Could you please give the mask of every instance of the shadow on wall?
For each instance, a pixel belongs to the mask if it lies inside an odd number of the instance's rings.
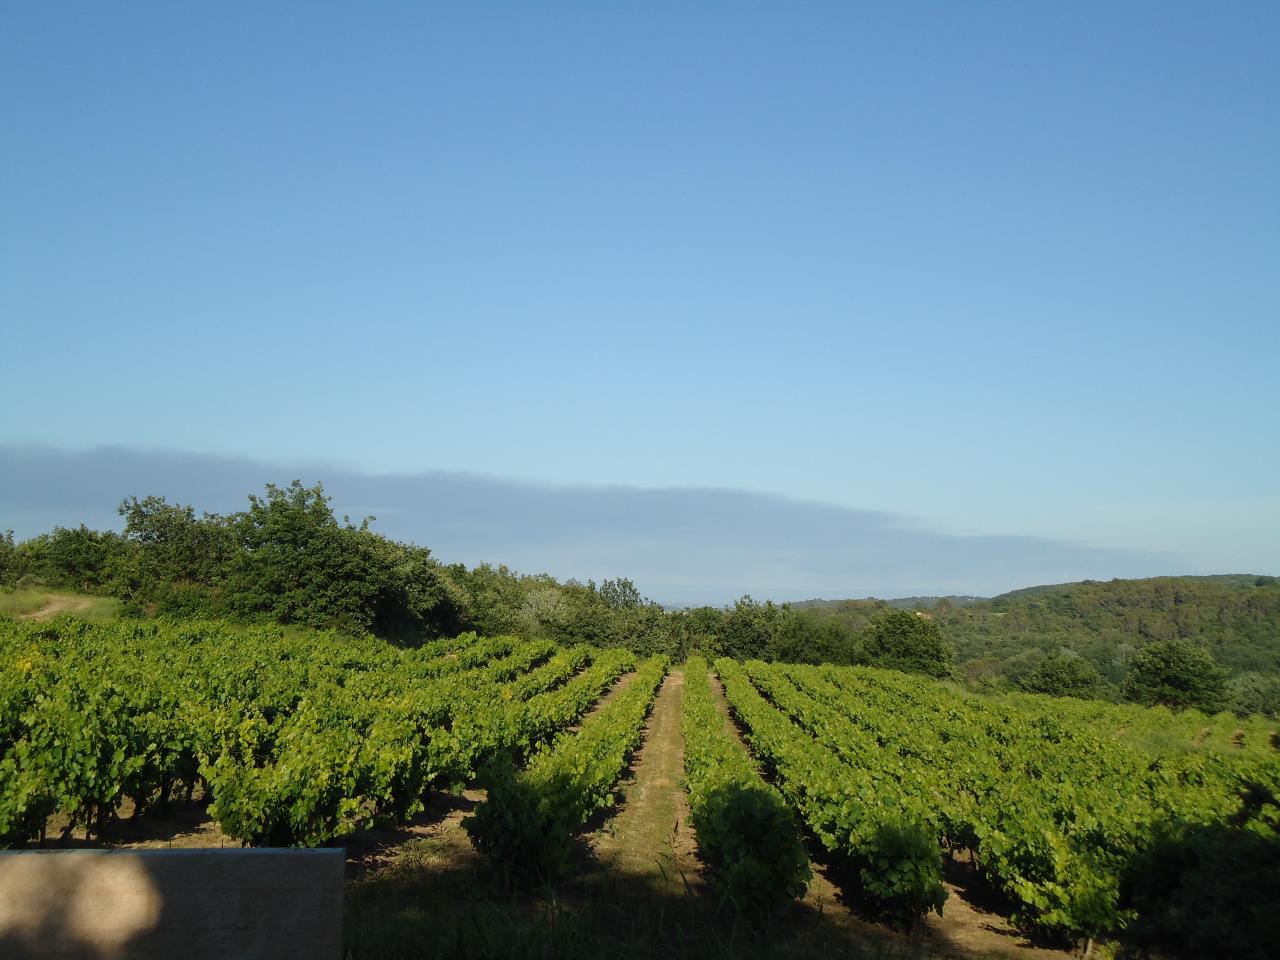
[[[300,850],[28,851],[0,853],[0,955],[10,960],[121,960],[135,958],[294,957],[338,958],[341,953],[344,850]]]
[[[72,852],[6,854],[0,857],[0,953],[7,957],[123,957],[129,943],[158,927],[163,905],[162,894],[139,858]]]

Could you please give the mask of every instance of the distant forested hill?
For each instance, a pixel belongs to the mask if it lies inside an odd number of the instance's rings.
[[[896,609],[912,610],[917,609],[931,609],[938,606],[962,607],[982,602],[986,597],[949,595],[944,597],[934,596],[917,596],[878,600],[869,598],[863,601],[831,600],[815,599],[795,602],[790,605],[798,609],[834,609],[848,603],[869,603],[877,607],[886,606]]]
[[[1071,650],[1089,659],[1114,683],[1123,676],[1129,657],[1150,641],[1183,638],[1200,640],[1231,673],[1280,673],[1280,579],[1266,576],[1229,575],[1213,577],[1165,577],[1136,580],[1091,581],[1021,590],[938,616],[961,662],[993,658],[1006,662],[1006,673],[1016,674],[1019,662],[1034,659],[1034,651]]]
[[[1019,681],[1053,652],[1070,651],[1091,660],[1107,680],[1119,684],[1134,653],[1151,641],[1185,637],[1202,643],[1234,675],[1254,672],[1280,677],[1280,578],[1255,575],[1223,575],[1200,577],[1164,577],[1136,580],[1090,581],[1019,589],[985,601],[968,598],[921,598],[916,608],[925,611],[942,626],[944,634],[956,647],[956,662],[971,681]],[[884,601],[851,600],[799,604],[860,630]]]

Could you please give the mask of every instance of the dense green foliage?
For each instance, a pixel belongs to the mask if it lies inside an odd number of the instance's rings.
[[[1253,672],[1238,675],[1230,680],[1228,687],[1228,698],[1232,707],[1241,717],[1257,712],[1274,718],[1280,717],[1280,676],[1268,676]]]
[[[1059,696],[1072,696],[1087,699],[1098,697],[1104,692],[1104,681],[1097,669],[1092,663],[1077,655],[1054,651],[1044,658],[1035,670],[1021,678],[1018,685],[1025,692]]]
[[[726,609],[707,607],[671,612],[644,598],[625,577],[597,583],[560,582],[547,575],[521,575],[501,566],[441,565],[426,548],[385,539],[370,529],[370,517],[357,526],[335,517],[321,486],[306,487],[297,481],[284,488],[268,485],[263,496],[251,495],[246,510],[228,515],[198,514],[192,506],[170,504],[161,497],[127,498],[121,505],[122,533],[63,527],[15,545],[11,536],[0,537],[0,585],[33,584],[118,597],[130,615],[228,619],[363,631],[410,644],[471,629],[484,635],[519,634],[564,644],[625,645],[640,654],[664,653],[679,660],[694,652],[806,662],[863,663],[858,636],[830,618],[744,597]]]
[[[1091,661],[1111,684],[1120,685],[1135,653],[1152,642],[1187,638],[1205,647],[1221,665],[1234,673],[1254,671],[1280,675],[1280,582],[1274,578],[1252,577],[1165,577],[1140,580],[1092,581],[1018,592],[936,616],[956,647],[961,662],[995,658],[1012,679],[1035,668],[1036,655],[1069,649]]]
[[[865,763],[847,763],[828,746],[802,734],[789,719],[770,704],[753,685],[745,670],[737,662],[724,657],[715,662],[734,715],[741,722],[752,747],[774,776],[779,789],[831,855],[844,861],[864,900],[890,921],[903,926],[915,925],[928,911],[940,912],[947,895],[941,880],[942,858],[927,801],[916,791],[882,789],[881,782],[893,777],[891,755],[870,747],[860,754]]]
[[[248,509],[226,516],[206,513],[198,518],[191,506],[171,505],[160,497],[130,498],[119,507],[125,525],[122,533],[60,528],[17,545],[3,574],[9,583],[36,581],[50,586],[105,593],[122,599],[130,611],[178,617],[227,618],[359,631],[372,630],[387,637],[403,633],[436,636],[458,633],[462,625],[449,582],[426,548],[393,542],[369,530],[369,519],[358,526],[336,520],[321,487],[307,488],[297,481],[285,488],[268,485],[264,496],[250,495]]]
[[[1139,580],[1090,581],[1020,590],[987,601],[922,600],[918,609],[932,617],[956,652],[957,672],[975,689],[991,691],[1056,688],[1071,695],[1120,700],[1126,675],[1140,650],[1157,641],[1185,639],[1203,648],[1233,677],[1280,678],[1280,579],[1271,576],[1231,576],[1209,577],[1164,577]],[[799,604],[808,615],[833,621],[852,634],[864,634],[873,619],[892,607],[889,602],[871,599]],[[1232,706],[1243,714],[1265,709],[1274,717],[1280,704],[1257,684],[1244,684]],[[1074,680],[1064,674],[1061,659],[1042,672],[1046,659],[1079,657],[1068,669],[1082,674]],[[1085,663],[1100,675],[1101,684],[1083,683]],[[829,662],[868,662],[864,659],[827,658]]]
[[[487,799],[464,824],[476,847],[500,865],[513,880],[549,880],[562,873],[570,859],[572,837],[595,811],[615,803],[613,787],[639,743],[645,719],[669,664],[665,657],[655,656],[644,662],[625,689],[583,723],[576,733],[563,735],[547,748],[536,753],[521,771],[508,759],[497,757],[483,771],[482,782],[488,789]]]
[[[711,881],[724,897],[743,909],[772,906],[803,895],[811,875],[797,820],[775,788],[765,783],[727,727],[714,702],[704,658],[694,657],[685,666],[682,711],[685,782],[699,850],[709,869]]]
[[[0,531],[0,583],[6,583],[18,578],[11,576],[16,552],[16,545],[12,531]]]
[[[1229,957],[1240,960],[1269,960],[1280,942],[1280,912],[1275,909],[1274,892],[1280,889],[1280,804],[1271,792],[1257,789],[1247,796],[1240,814],[1232,824],[1177,824],[1156,831],[1156,841],[1126,871],[1125,895],[1135,905],[1135,918],[1122,936],[1126,945],[1141,955],[1199,958]],[[1271,828],[1240,829],[1242,823],[1263,824],[1269,817]]]
[[[466,783],[491,756],[524,755],[574,721],[634,661],[631,653],[578,647],[559,651],[548,641],[466,635],[406,651],[375,639],[314,632],[286,633],[277,628],[234,629],[217,623],[118,622],[105,625],[61,619],[44,625],[0,621],[0,845],[18,845],[43,836],[47,821],[55,814],[100,830],[126,798],[140,811],[203,792],[225,833],[251,844],[314,845],[378,822],[400,822],[420,811],[427,788]]]
[[[953,653],[937,624],[932,618],[916,613],[898,610],[891,610],[878,615],[871,621],[864,635],[858,662],[880,668],[922,673],[935,677],[945,677],[951,674]]]
[[[966,697],[925,679],[863,668],[788,666],[717,661],[732,706],[747,728],[753,749],[777,771],[782,791],[828,848],[852,859],[870,899],[905,921],[934,905],[929,893],[940,880],[940,850],[968,851],[985,882],[1007,899],[1018,923],[1076,938],[1122,935],[1131,928],[1142,942],[1168,942],[1171,922],[1195,926],[1201,936],[1222,918],[1187,916],[1169,897],[1186,901],[1199,886],[1194,867],[1217,852],[1241,851],[1255,876],[1265,877],[1280,855],[1275,797],[1280,785],[1280,762],[1275,729],[1257,718],[1242,723],[1233,717],[1017,695],[1001,699]],[[1271,910],[1270,887],[1235,884],[1231,915],[1260,938]]]
[[[516,573],[502,566],[442,565],[424,547],[392,541],[370,530],[370,518],[357,525],[335,518],[323,489],[295,482],[284,488],[269,486],[237,514],[201,514],[158,497],[128,498],[121,506],[122,533],[64,527],[20,543],[0,536],[0,589],[26,584],[118,597],[126,614],[208,618],[365,631],[409,645],[466,631],[627,648],[642,656],[660,653],[679,661],[693,654],[813,664],[870,665],[961,679],[975,689],[994,693],[1016,689],[1098,699],[1147,698],[1142,686],[1124,679],[1144,648],[1159,641],[1183,639],[1201,646],[1229,673],[1228,703],[1239,713],[1280,711],[1280,580],[1260,576],[1186,577],[1070,584],[1021,590],[986,602],[969,597],[915,598],[917,610],[903,610],[908,600],[811,602],[791,606],[743,597],[726,608],[707,607],[670,611],[647,599],[626,578],[584,583]]]
[[[1204,649],[1186,640],[1174,639],[1152,643],[1138,653],[1125,679],[1124,690],[1127,699],[1148,706],[1162,705],[1175,709],[1195,708],[1210,713],[1218,712],[1227,706],[1227,674]]]

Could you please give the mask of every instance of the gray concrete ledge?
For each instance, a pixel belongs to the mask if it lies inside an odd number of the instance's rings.
[[[281,960],[285,958],[340,960],[342,949],[344,851],[340,849],[177,849],[173,850],[53,850],[0,852],[0,957],[11,960]]]

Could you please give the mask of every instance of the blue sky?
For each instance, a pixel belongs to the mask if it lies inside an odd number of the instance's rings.
[[[78,452],[104,446],[240,458],[312,475],[466,473],[555,487],[735,490],[876,513],[942,536],[1032,536],[1061,544],[1086,577],[1132,572],[1128,561],[1080,560],[1079,548],[1142,553],[1156,572],[1280,571],[1280,60],[1280,8],[1273,4],[878,4],[230,5],[195,10],[166,5],[23,4],[8,11],[0,42],[0,445]],[[25,530],[39,510],[0,487],[0,525]],[[575,569],[572,554],[548,553],[550,566]]]

